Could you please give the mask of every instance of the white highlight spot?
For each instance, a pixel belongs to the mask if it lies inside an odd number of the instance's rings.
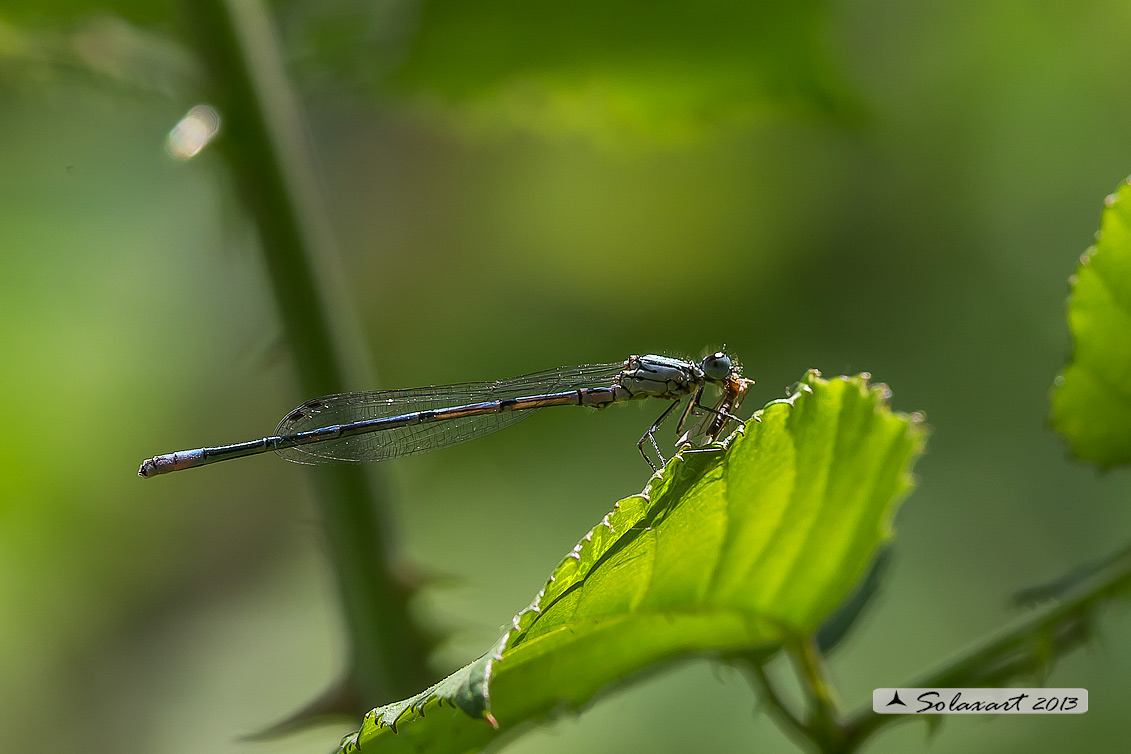
[[[193,107],[171,130],[166,139],[166,149],[173,158],[184,161],[196,156],[218,133],[220,128],[220,116],[217,110],[211,106],[202,104]]]

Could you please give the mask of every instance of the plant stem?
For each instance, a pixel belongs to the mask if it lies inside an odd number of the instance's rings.
[[[988,687],[1005,685],[1019,677],[1045,676],[1057,658],[1086,641],[1097,610],[1104,602],[1131,589],[1131,549],[1110,560],[1109,564],[1062,598],[1057,606],[1027,619],[973,648],[941,667],[905,683],[903,687],[918,688]],[[874,713],[869,705],[854,712],[843,726],[846,751],[855,751],[871,736],[891,725],[917,719],[915,715],[881,715]]]
[[[842,751],[844,746],[844,736],[840,724],[840,717],[834,697],[832,686],[827,677],[824,660],[817,645],[815,636],[811,636],[791,646],[786,647],[797,668],[799,677],[809,699],[809,721],[807,726],[820,750],[825,753]]]
[[[1092,574],[1066,592],[1057,606],[1029,618],[964,653],[942,667],[902,684],[906,688],[1002,687],[1021,677],[1046,675],[1057,658],[1084,642],[1089,636],[1096,613],[1102,604],[1131,590],[1131,547],[1087,570]],[[846,720],[841,720],[820,652],[813,637],[786,645],[809,701],[809,718],[803,721],[792,712],[780,697],[764,669],[765,655],[740,656],[774,715],[791,736],[825,754],[849,754],[857,751],[875,734],[892,725],[917,719],[916,715],[881,715],[873,712],[870,705],[857,710]]]
[[[740,667],[748,672],[752,681],[760,690],[762,699],[767,703],[770,712],[794,739],[803,744],[812,742],[812,736],[806,724],[793,711],[786,702],[778,693],[776,688],[766,672],[763,662],[756,657],[742,662]]]
[[[320,223],[321,215],[297,104],[286,78],[280,48],[261,0],[187,0],[181,5],[193,28],[197,50],[208,71],[210,89],[223,118],[222,144],[240,193],[256,225],[273,290],[304,395],[309,396],[338,392],[349,386],[345,353],[362,354],[359,337],[350,339],[351,319],[333,320],[345,298],[339,289],[332,290],[330,245]],[[314,469],[328,551],[339,586],[351,654],[348,684],[355,693],[338,695],[355,714],[380,701],[404,696],[424,685],[431,675],[425,666],[426,636],[410,619],[406,606],[411,591],[394,577],[391,538],[382,526],[380,486],[362,468],[346,465]],[[355,367],[352,384],[370,384]],[[333,310],[326,306],[327,299],[336,302]]]

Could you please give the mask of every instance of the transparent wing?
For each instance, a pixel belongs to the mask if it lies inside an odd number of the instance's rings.
[[[275,429],[275,435],[290,435],[327,426],[497,400],[612,385],[623,370],[623,365],[619,363],[563,367],[504,380],[407,389],[336,394],[311,400],[290,411]],[[527,417],[537,409],[479,415],[381,430],[366,434],[277,450],[282,458],[296,463],[366,462],[416,454],[466,442],[509,426]]]

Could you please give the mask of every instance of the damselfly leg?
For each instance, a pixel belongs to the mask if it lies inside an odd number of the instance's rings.
[[[649,441],[653,447],[660,462],[660,467],[662,467],[667,463],[654,436],[656,432],[671,413],[680,404],[680,400],[675,400],[659,417],[641,437],[637,444],[638,449],[641,455],[650,466],[655,473],[659,469],[646,454],[643,447],[645,440]]]
[[[735,383],[728,382],[718,403],[713,407],[702,403],[703,385],[699,386],[687,403],[676,428],[677,435],[683,433],[680,440],[681,445],[692,434],[703,434],[714,442],[722,432],[727,421],[743,422],[741,418],[731,413],[730,409],[737,409],[736,402],[740,402],[742,394],[751,382],[737,377]],[[637,444],[640,454],[655,472],[668,463],[655,440],[655,434],[663,423],[682,401],[678,400],[668,407],[642,436]],[[684,434],[684,428],[690,417],[708,415],[713,418],[707,429],[701,432],[695,430]],[[660,462],[660,467],[656,466],[644,451],[645,440],[650,442]]]

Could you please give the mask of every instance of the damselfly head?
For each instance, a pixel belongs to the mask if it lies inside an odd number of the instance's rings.
[[[731,360],[725,353],[720,351],[705,357],[701,364],[701,367],[707,379],[713,382],[723,382],[730,376],[732,369],[732,364]]]

